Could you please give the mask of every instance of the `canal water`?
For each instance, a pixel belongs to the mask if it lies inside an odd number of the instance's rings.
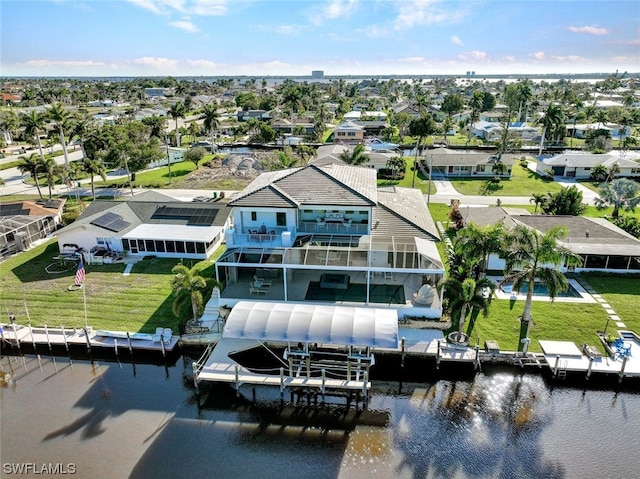
[[[26,463],[40,469],[45,465],[74,465],[75,477],[84,478],[368,478],[638,478],[640,471],[640,394],[632,391],[621,392],[564,387],[548,383],[539,375],[500,371],[481,374],[467,380],[441,380],[428,383],[411,383],[375,382],[368,409],[344,408],[344,399],[328,407],[312,408],[305,402],[281,408],[277,391],[257,390],[258,404],[236,396],[228,386],[203,387],[197,395],[192,383],[191,358],[181,357],[172,367],[46,357],[2,357],[0,379],[0,441],[1,477],[11,477],[10,468]],[[19,477],[49,477],[32,471]]]

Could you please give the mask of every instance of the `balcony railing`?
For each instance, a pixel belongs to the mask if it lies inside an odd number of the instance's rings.
[[[234,236],[235,244],[238,245],[252,245],[266,247],[282,247],[282,242],[281,235],[277,234],[269,234],[271,233],[263,234],[259,233],[241,234],[236,233]]]
[[[298,225],[298,233],[330,234],[359,235],[363,235],[368,234],[368,224],[359,224],[339,222],[300,222]]]

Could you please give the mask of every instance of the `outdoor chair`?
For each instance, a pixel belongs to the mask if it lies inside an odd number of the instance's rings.
[[[160,327],[157,327],[154,335],[153,336],[153,342],[160,342],[161,340],[161,338],[164,334],[164,328]]]
[[[255,295],[263,294],[267,295],[268,294],[268,290],[263,288],[259,288],[252,286],[250,286],[250,294],[257,294]]]

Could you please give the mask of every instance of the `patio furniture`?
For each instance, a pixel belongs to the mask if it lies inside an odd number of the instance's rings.
[[[268,294],[268,290],[264,288],[261,288],[250,286],[250,294],[257,294],[255,295],[263,294],[267,295]]]

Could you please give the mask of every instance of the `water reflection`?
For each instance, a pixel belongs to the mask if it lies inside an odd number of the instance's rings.
[[[29,357],[2,358],[0,378],[2,462],[74,462],[77,466],[77,477],[195,477],[362,478],[383,477],[414,478],[488,477],[513,478],[633,477],[640,468],[640,455],[634,439],[640,427],[640,396],[635,393],[549,387],[540,376],[507,373],[479,374],[470,380],[404,384],[400,393],[395,382],[375,382],[368,410],[362,411],[339,404],[314,407],[305,401],[281,405],[278,391],[257,390],[258,404],[238,396],[227,386],[202,387],[199,393],[194,389],[189,357],[171,367],[137,364],[134,375],[124,364],[77,360],[67,364]]]

